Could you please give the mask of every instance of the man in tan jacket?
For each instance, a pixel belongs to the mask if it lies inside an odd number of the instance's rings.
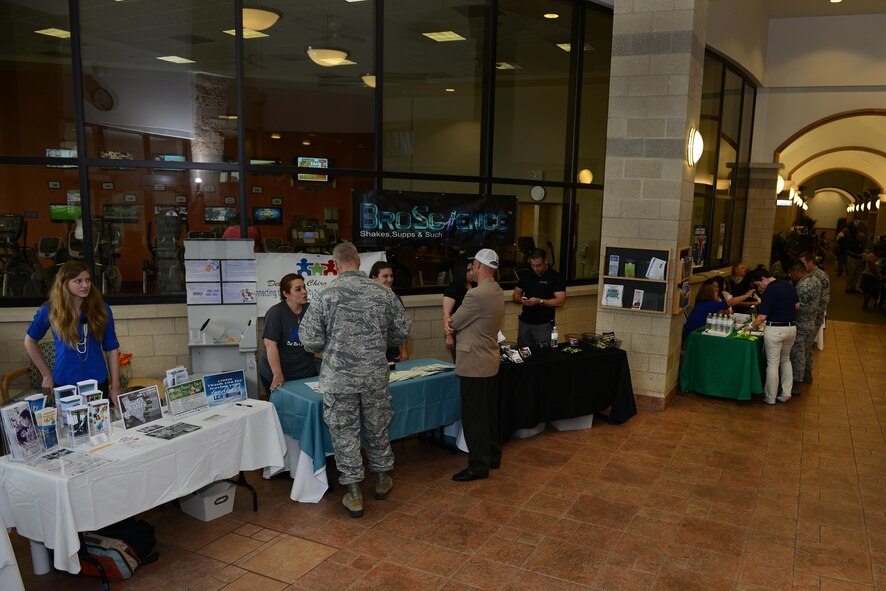
[[[500,354],[497,338],[504,316],[503,292],[494,279],[494,274],[499,264],[499,256],[492,249],[481,249],[474,257],[472,268],[477,287],[468,291],[460,307],[450,319],[447,330],[450,334],[457,333],[456,348],[456,373],[460,378],[462,423],[465,437],[469,450],[469,463],[468,468],[454,475],[453,480],[463,482],[486,478],[490,468],[499,468],[501,460],[501,445],[499,433],[498,398],[499,394],[498,377]]]

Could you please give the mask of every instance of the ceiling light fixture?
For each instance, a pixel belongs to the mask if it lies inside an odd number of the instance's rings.
[[[452,93],[456,92],[455,91],[455,88],[445,88],[445,92]]]
[[[263,7],[249,6],[244,6],[242,10],[242,23],[244,29],[250,29],[253,31],[263,31],[275,25],[282,15],[279,11]]]
[[[248,28],[244,27],[243,32],[243,39],[251,39],[258,38],[269,37],[270,35]],[[234,36],[236,35],[236,29],[230,29],[222,31],[222,32],[229,35]]]
[[[808,210],[808,204],[804,202],[801,207],[804,211]]]
[[[690,130],[687,145],[687,162],[691,168],[696,165],[700,159],[704,150],[704,142],[701,133],[693,125]]]
[[[65,39],[70,38],[71,34],[69,31],[64,30],[56,28],[46,28],[48,29],[37,30],[33,33],[54,37],[61,39]]]
[[[305,146],[310,146],[311,144],[310,140],[307,140],[307,139],[300,142]]]
[[[546,13],[542,16],[546,19],[555,19],[559,18],[559,14],[555,13]]]
[[[349,54],[343,50],[328,48],[314,48],[309,46],[306,51],[309,58],[316,64],[323,67],[332,67],[341,65],[354,64],[347,59]]]
[[[422,33],[422,35],[438,42],[444,42],[461,41],[466,40],[466,38],[452,31],[440,31],[436,32],[430,32]]]
[[[872,202],[869,201],[867,204],[867,210],[869,211],[871,210]]]
[[[571,43],[558,43],[555,45],[567,53],[571,51]],[[584,51],[589,51],[595,48],[591,45],[585,42],[584,46]]]
[[[591,184],[593,180],[593,175],[590,169],[585,168],[579,171],[578,176],[578,182],[584,184]]]
[[[169,56],[159,56],[155,59],[172,63],[179,64],[196,63],[196,61],[185,58],[179,56],[171,55]]]
[[[830,3],[840,3],[843,1],[841,0],[830,0]]]
[[[281,134],[279,133],[272,133],[270,136],[271,140],[272,139],[278,140],[281,139]]]
[[[785,180],[781,175],[778,175],[777,179],[776,190],[776,194],[779,194],[784,190]]]
[[[361,79],[366,86],[370,88],[376,88],[376,76],[373,74],[367,74],[361,76]]]
[[[522,69],[522,66],[515,63],[503,62],[496,62],[496,69],[501,70],[511,70]]]

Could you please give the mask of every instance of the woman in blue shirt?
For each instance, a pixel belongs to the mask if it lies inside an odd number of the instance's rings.
[[[683,329],[684,336],[689,333],[705,326],[707,316],[712,313],[716,314],[725,313],[732,305],[743,302],[754,294],[754,289],[749,290],[746,294],[730,298],[726,300],[721,299],[718,285],[715,278],[708,278],[701,286],[697,294],[694,307]]]
[[[58,385],[73,385],[82,380],[95,379],[99,384],[99,388],[115,404],[120,393],[119,370],[119,343],[116,336],[113,318],[110,308],[104,301],[99,291],[93,288],[92,277],[86,265],[80,261],[67,261],[59,270],[49,295],[49,300],[39,308],[26,332],[24,344],[26,350],[43,377],[42,388],[46,390]],[[51,370],[44,361],[38,343],[51,328],[55,349],[55,363]]]

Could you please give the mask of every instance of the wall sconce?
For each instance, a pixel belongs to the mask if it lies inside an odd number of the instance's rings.
[[[885,197],[886,199],[886,195],[880,195],[878,200],[876,202],[876,208],[879,209],[882,201]]]
[[[808,203],[806,203],[804,202],[801,207],[802,207],[803,210],[806,211],[808,210]]]
[[[780,175],[778,175],[777,179],[776,190],[776,194],[780,194],[784,189],[785,183],[785,179]]]
[[[593,175],[590,169],[585,168],[579,171],[577,178],[579,183],[586,184],[591,184],[593,180]]]
[[[687,162],[691,168],[698,163],[704,150],[704,142],[700,132],[693,125],[690,130],[687,145]]]
[[[869,201],[867,204],[867,210],[870,211],[871,209],[872,203]]]

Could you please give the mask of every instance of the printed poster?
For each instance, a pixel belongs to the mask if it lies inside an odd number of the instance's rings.
[[[207,400],[210,407],[247,399],[247,388],[244,370],[231,371],[215,374],[210,374],[203,377]]]
[[[157,386],[151,386],[134,391],[121,394],[118,399],[123,419],[125,429],[130,429],[144,425],[162,418],[162,407],[160,401],[159,390]]]
[[[204,385],[202,379],[195,379],[179,384],[167,387],[166,390],[166,396],[170,412],[176,420],[208,409],[209,405],[206,397]]]
[[[704,225],[695,225],[693,231],[692,254],[694,267],[698,267],[703,266],[706,257],[707,239],[707,227]]]

